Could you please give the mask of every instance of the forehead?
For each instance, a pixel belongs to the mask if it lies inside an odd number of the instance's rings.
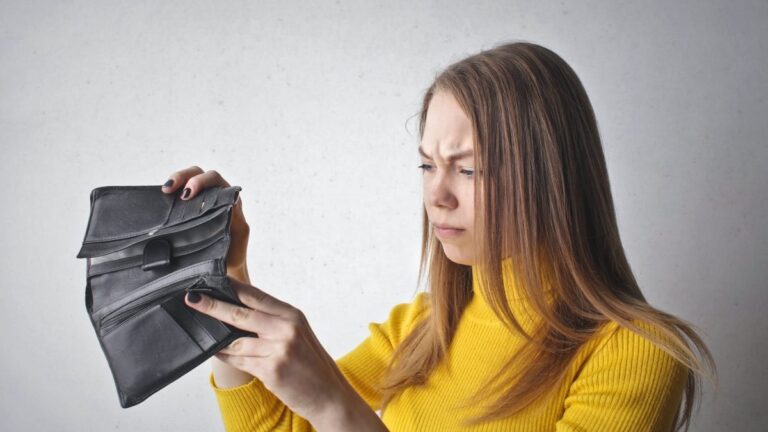
[[[421,146],[430,155],[437,153],[443,155],[462,151],[473,150],[472,128],[470,120],[463,111],[458,102],[451,93],[444,91],[437,91],[431,99],[428,109]]]

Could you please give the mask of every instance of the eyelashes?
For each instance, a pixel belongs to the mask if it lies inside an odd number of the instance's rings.
[[[462,169],[458,171],[462,174],[463,174],[468,177],[472,177],[474,175],[474,171],[472,170]],[[424,172],[431,170],[433,168],[431,165],[427,164],[422,164],[417,167],[417,168],[421,169],[423,173]]]

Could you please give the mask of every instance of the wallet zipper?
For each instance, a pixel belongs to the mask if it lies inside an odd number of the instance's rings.
[[[128,306],[124,308],[118,309],[104,316],[100,321],[100,330],[103,336],[107,335],[112,330],[133,316],[139,311],[153,306],[181,292],[176,289],[192,280],[197,279],[194,284],[184,289],[185,292],[196,291],[213,291],[213,289],[205,285],[205,275],[198,275],[178,281],[149,294],[140,300],[132,303]]]

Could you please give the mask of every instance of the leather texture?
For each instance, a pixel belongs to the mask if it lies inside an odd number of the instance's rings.
[[[184,297],[188,291],[197,291],[228,302],[243,306],[230,285],[226,272],[226,257],[229,246],[232,208],[241,190],[240,186],[207,188],[188,200],[181,200],[181,190],[171,194],[162,193],[160,185],[138,186],[104,186],[93,189],[90,195],[90,215],[83,242],[77,258],[86,258],[85,306],[113,377],[121,406],[127,408],[138,404],[199,365],[240,336],[258,336],[241,330],[191,308],[184,303]]]

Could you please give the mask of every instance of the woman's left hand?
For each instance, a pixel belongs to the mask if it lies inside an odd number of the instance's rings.
[[[256,377],[290,409],[314,424],[323,422],[336,413],[344,412],[348,403],[358,407],[360,398],[337,367],[335,362],[320,344],[302,312],[289,304],[275,298],[255,287],[230,278],[230,282],[240,301],[248,307],[242,307],[201,294],[198,303],[191,303],[189,295],[184,299],[188,306],[238,328],[257,334],[259,337],[240,337],[214,355],[224,362]]]

